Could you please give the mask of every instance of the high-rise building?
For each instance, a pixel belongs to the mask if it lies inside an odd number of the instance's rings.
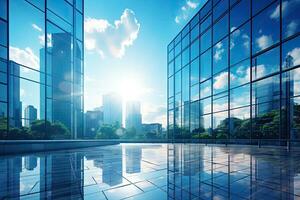
[[[38,109],[34,108],[34,106],[30,105],[26,107],[24,111],[24,126],[26,127],[30,127],[31,123],[35,121],[37,118],[37,110]]]
[[[140,102],[136,101],[130,101],[126,102],[126,129],[134,128],[137,132],[140,131],[141,131],[142,125],[142,121],[141,108]]]
[[[83,0],[70,1],[62,0],[58,6],[56,1],[1,1],[0,26],[0,69],[1,77],[8,77],[0,80],[0,108],[1,118],[7,125],[6,129],[1,126],[1,135],[14,129],[18,129],[22,127],[22,120],[28,125],[25,114],[26,113],[22,113],[22,105],[24,109],[31,105],[37,110],[37,120],[53,123],[59,123],[66,127],[74,139],[83,137],[83,127],[84,123],[83,112],[83,77],[84,72],[83,68],[83,18],[84,14],[83,7]]]
[[[103,95],[103,114],[104,124],[108,124],[113,125],[117,124],[122,125],[122,99],[120,95],[114,93],[110,93],[110,94]]]
[[[158,123],[151,123],[147,124],[143,123],[142,126],[143,132],[146,133],[152,133],[158,136],[161,136],[162,132],[162,124]]]
[[[300,101],[299,84],[300,64],[299,60],[300,52],[300,26],[292,28],[293,24],[299,24],[299,14],[295,12],[300,6],[299,1],[265,1],[261,2],[245,0],[237,1],[229,1],[225,0],[217,1],[208,0],[170,43],[167,48],[168,56],[168,94],[168,137],[174,139],[178,138],[227,139],[241,139],[248,143],[254,139],[271,139],[279,144],[281,139],[300,139],[299,118]],[[287,6],[292,9],[282,9]]]
[[[100,128],[103,123],[103,111],[98,109],[91,111],[87,111],[85,114],[85,129],[84,136],[88,138],[94,138],[96,134],[98,129]]]

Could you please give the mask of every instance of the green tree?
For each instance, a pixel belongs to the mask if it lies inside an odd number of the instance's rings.
[[[119,137],[116,133],[116,131],[118,126],[114,125],[114,126],[106,124],[104,125],[102,125],[97,132],[96,137],[96,139],[119,139]]]

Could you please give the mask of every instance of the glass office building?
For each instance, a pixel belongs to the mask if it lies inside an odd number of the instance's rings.
[[[169,138],[220,139],[249,142],[263,139],[275,141],[300,140],[300,20],[300,2],[296,0],[266,0],[262,1],[254,0],[209,0],[181,31],[168,46],[168,132]]]
[[[81,138],[83,134],[83,14],[83,0],[63,0],[59,1],[53,0],[0,0],[0,139],[46,139]],[[30,108],[37,113],[29,119],[26,118],[33,115],[25,114],[26,108]]]

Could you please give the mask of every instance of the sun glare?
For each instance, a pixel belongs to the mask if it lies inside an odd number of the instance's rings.
[[[137,78],[133,77],[129,77],[122,79],[119,84],[119,93],[122,97],[124,101],[133,100],[140,100],[143,90],[142,84]]]

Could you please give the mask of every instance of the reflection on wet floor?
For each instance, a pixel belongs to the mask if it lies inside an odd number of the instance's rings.
[[[0,157],[0,199],[80,199],[97,200],[106,199],[110,200],[119,199],[273,199],[300,199],[300,151],[287,152],[286,150],[277,148],[261,148],[245,146],[207,146],[199,144],[162,144],[157,145],[145,144],[123,144],[117,145],[93,148],[54,152],[32,154],[23,156],[19,155]]]

